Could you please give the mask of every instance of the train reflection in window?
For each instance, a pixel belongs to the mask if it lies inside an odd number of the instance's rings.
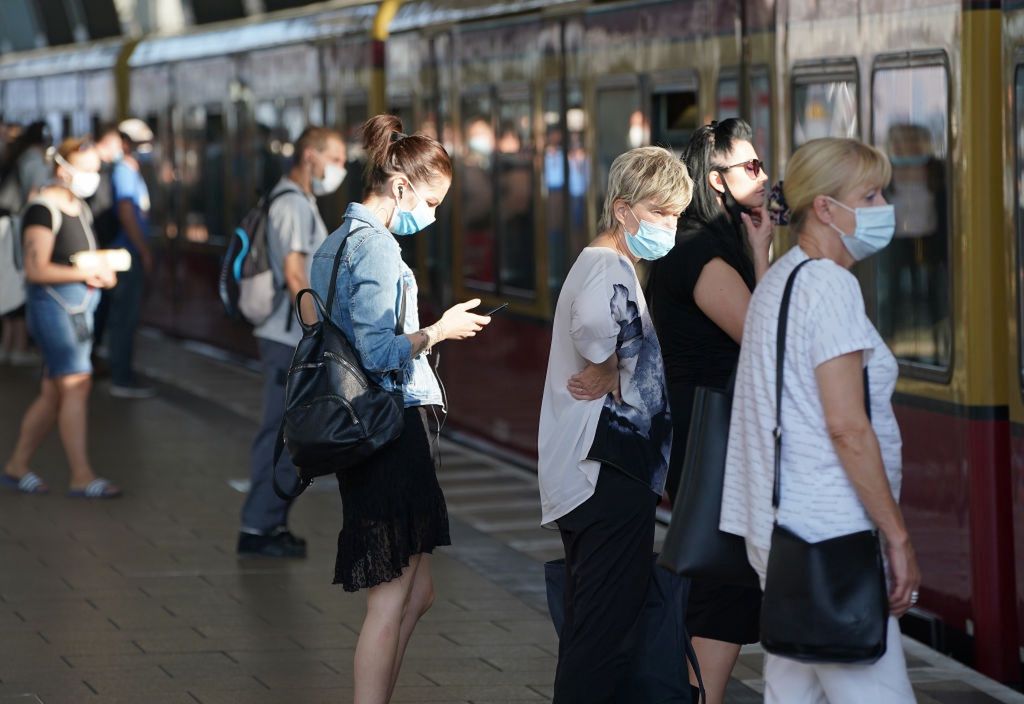
[[[463,222],[463,274],[469,286],[488,291],[496,291],[495,250],[496,237],[494,219],[492,167],[496,145],[492,119],[492,100],[488,93],[480,93],[462,98],[463,140],[463,167],[461,181],[461,199]]]
[[[904,361],[940,368],[949,367],[951,350],[949,271],[949,230],[947,194],[948,168],[948,80],[944,66],[920,66],[877,70],[873,83],[873,143],[887,152],[893,165],[893,180],[884,195],[896,210],[896,233],[892,244],[876,258],[877,316],[879,330],[897,357]]]
[[[857,137],[859,129],[857,115],[856,82],[849,80],[804,81],[794,85],[793,120],[793,148],[795,149],[809,140],[825,137]]]

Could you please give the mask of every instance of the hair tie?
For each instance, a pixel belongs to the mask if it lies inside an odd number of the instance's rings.
[[[789,224],[791,212],[788,204],[786,201],[783,188],[783,181],[780,181],[772,187],[768,198],[767,207],[770,219],[777,225],[785,226]]]
[[[395,143],[404,139],[409,135],[396,131],[391,133],[391,143]]]

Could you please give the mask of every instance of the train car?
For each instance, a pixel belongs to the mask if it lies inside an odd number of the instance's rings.
[[[858,137],[885,150],[893,164],[893,181],[886,194],[898,213],[894,243],[857,269],[871,316],[900,362],[901,373],[895,404],[904,440],[904,481],[901,502],[923,574],[921,601],[903,627],[1000,680],[1019,680],[1018,629],[1007,615],[1015,614],[1006,381],[1005,287],[1001,214],[1000,68],[999,45],[1001,11],[990,4],[940,1],[878,2],[853,5],[837,2],[790,2],[778,20],[783,72],[777,106],[787,128],[778,136],[787,154],[808,139],[829,135]]]
[[[712,119],[741,115],[753,124],[758,152],[778,179],[791,152],[806,140],[829,135],[855,136],[881,147],[892,159],[895,180],[886,195],[897,207],[897,235],[890,249],[857,269],[871,317],[901,362],[896,408],[904,435],[904,508],[924,575],[921,603],[903,623],[907,632],[1005,682],[1018,682],[1024,645],[1024,385],[1021,193],[1024,164],[1024,10],[1019,2],[931,0],[788,0],[630,0],[588,3],[528,0],[490,4],[433,0],[403,4],[394,19],[386,46],[386,103],[409,127],[437,136],[455,158],[455,178],[433,228],[400,244],[421,283],[422,305],[437,314],[455,301],[478,297],[488,306],[511,304],[474,343],[444,348],[441,363],[452,410],[449,428],[526,461],[533,457],[552,313],[561,282],[578,252],[593,236],[610,161],[630,147],[654,142],[679,151],[694,128]],[[43,116],[73,132],[106,118],[117,99],[154,126],[159,140],[145,167],[152,187],[159,263],[146,305],[146,321],[170,333],[250,355],[255,349],[247,326],[223,317],[215,291],[216,271],[229,229],[286,168],[293,141],[307,121],[338,127],[347,139],[350,176],[339,194],[320,200],[321,213],[333,229],[347,202],[361,197],[359,126],[368,116],[376,48],[369,35],[379,7],[369,4],[304,10],[146,39],[136,46],[102,45],[103,61],[71,61],[52,51],[0,60],[0,111],[21,121]],[[51,73],[70,74],[81,86],[88,79],[126,86],[102,113],[80,87],[75,105],[42,86]],[[790,244],[780,231],[776,251]]]

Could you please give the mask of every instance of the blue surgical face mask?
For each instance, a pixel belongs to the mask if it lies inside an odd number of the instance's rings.
[[[639,259],[654,260],[662,258],[671,250],[675,243],[676,232],[672,229],[662,227],[638,218],[633,210],[629,209],[638,223],[638,229],[634,234],[625,229],[627,247],[632,254]]]
[[[830,201],[842,208],[854,213],[855,217],[855,232],[851,235],[846,234],[833,223],[829,223],[830,227],[841,235],[842,242],[856,261],[861,261],[884,249],[892,240],[895,230],[895,211],[892,205],[852,208],[830,197]]]
[[[427,227],[436,220],[434,212],[427,203],[416,191],[412,186],[410,181],[409,188],[419,199],[419,203],[410,211],[402,209],[399,203],[396,208],[388,229],[394,234],[400,236],[408,236],[413,235]]]

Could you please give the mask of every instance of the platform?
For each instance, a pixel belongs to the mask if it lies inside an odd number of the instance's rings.
[[[126,489],[124,499],[93,503],[62,496],[67,467],[55,436],[46,441],[34,465],[55,491],[45,498],[0,492],[0,704],[319,704],[351,701],[352,653],[364,611],[364,598],[331,585],[335,543],[340,522],[340,501],[332,482],[319,482],[294,508],[291,527],[311,543],[307,561],[239,560],[233,552],[249,447],[259,409],[259,383],[255,371],[237,362],[216,359],[209,350],[145,333],[138,354],[146,374],[158,384],[160,396],[146,401],[112,400],[100,379],[92,401],[91,442],[95,466]],[[451,512],[453,547],[440,550],[433,561],[438,599],[413,636],[394,702],[475,703],[550,701],[557,643],[545,607],[542,562],[562,553],[557,534],[540,529],[535,475],[496,456],[445,439],[440,476]],[[918,702],[933,704],[1024,703],[1023,697],[914,642],[905,640]],[[20,417],[35,389],[34,371],[0,366],[0,456],[9,453]],[[727,701],[742,704],[761,701],[760,651],[745,647]]]

